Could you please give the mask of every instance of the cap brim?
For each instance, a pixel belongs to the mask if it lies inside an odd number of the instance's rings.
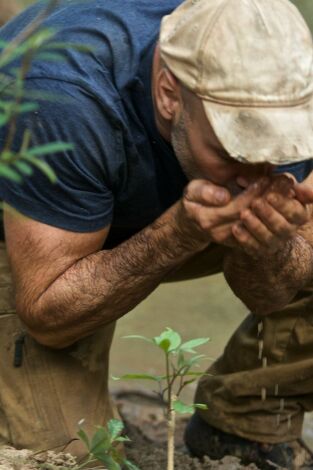
[[[313,100],[301,106],[268,108],[256,108],[224,105],[202,100],[206,114],[220,142],[231,157],[246,163],[256,163],[269,162],[276,165],[284,164],[307,160],[313,158]]]

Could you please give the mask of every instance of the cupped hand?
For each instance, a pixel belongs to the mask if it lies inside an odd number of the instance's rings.
[[[300,227],[309,222],[310,216],[309,206],[313,201],[313,190],[311,186],[305,182],[298,184],[292,176],[287,174],[273,176],[263,194],[253,200],[249,208],[242,210],[240,216],[240,221],[233,224],[232,231],[234,237],[240,247],[249,254],[255,257],[262,257],[276,252],[283,248],[287,241],[289,240],[296,234]]]
[[[191,244],[204,247],[208,243],[213,242],[226,245],[231,247],[236,245],[236,240],[233,233],[233,226],[239,219],[244,210],[251,206],[252,202],[263,194],[269,183],[268,178],[263,178],[252,184],[237,197],[232,198],[228,190],[218,186],[206,180],[194,180],[188,184],[185,190],[183,198],[181,199],[180,210],[178,214],[178,223],[181,233],[185,240],[189,240]]]

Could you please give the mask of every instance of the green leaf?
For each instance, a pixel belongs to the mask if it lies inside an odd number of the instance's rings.
[[[200,377],[205,375],[209,375],[205,373],[207,372],[190,371],[187,371],[187,372],[183,374],[178,374],[181,375],[185,376]]]
[[[56,153],[74,149],[74,145],[70,143],[63,142],[59,141],[61,142],[54,142],[38,146],[32,148],[27,151],[27,155],[32,156],[42,156],[48,154]]]
[[[163,350],[166,352],[170,352],[169,351],[171,344],[170,340],[168,339],[164,339],[158,343],[158,346]]]
[[[30,112],[35,111],[39,108],[39,105],[37,103],[27,102],[29,103],[24,103],[16,107],[14,107],[14,112],[18,114],[26,113]]]
[[[111,441],[114,441],[124,429],[124,425],[123,424],[120,420],[116,419],[111,419],[108,423],[107,425],[108,431],[110,435]]]
[[[205,355],[196,355],[187,360],[185,360],[185,364],[184,362],[185,367],[182,374],[183,375],[188,372],[191,367],[194,366],[199,366],[198,361],[206,357]]]
[[[165,378],[164,376],[157,376],[146,374],[126,374],[120,377],[116,377],[112,376],[111,378],[116,381],[119,380],[150,380],[158,382]]]
[[[55,36],[55,32],[56,31],[51,28],[43,28],[45,29],[41,29],[37,32],[31,35],[27,41],[26,40],[27,47],[32,48],[38,49],[39,48],[45,44]]]
[[[184,343],[180,346],[180,350],[187,352],[194,353],[195,353],[194,348],[198,347],[210,341],[210,338],[198,338],[186,342]]]
[[[176,332],[169,328],[166,329],[166,330],[162,332],[159,336],[153,338],[153,342],[167,353],[172,352],[178,348],[181,343],[181,339],[180,335]]]
[[[3,177],[17,183],[21,183],[22,182],[22,178],[20,174],[14,170],[8,165],[6,164],[0,163],[0,178]]]
[[[10,118],[11,117],[9,113],[1,113],[0,116],[0,127],[1,127],[7,124]]]
[[[116,442],[129,442],[132,440],[129,437],[125,436],[120,436],[116,438],[115,441]]]
[[[179,350],[177,362],[178,368],[180,369],[185,365],[187,365],[183,352],[180,350]]]
[[[123,464],[130,470],[140,470],[139,467],[138,467],[134,464],[128,460],[124,460]]]
[[[121,338],[126,339],[138,339],[143,340],[145,341],[153,344],[153,340],[151,340],[151,339],[144,336],[138,335],[127,335],[129,336],[124,336]]]
[[[90,448],[90,444],[89,439],[85,431],[84,431],[81,427],[77,433],[77,434],[81,440],[86,446],[89,451]]]
[[[121,468],[120,464],[115,461],[110,455],[100,453],[96,455],[95,455],[98,459],[100,461],[106,466],[107,470],[121,470]]]
[[[9,42],[2,39],[0,39],[0,50],[8,46]]]
[[[32,159],[31,162],[32,164],[42,171],[43,174],[49,179],[51,183],[56,183],[57,179],[57,177],[53,169],[45,162],[41,160],[37,159]]]
[[[91,52],[96,50],[96,47],[92,46],[93,45],[75,43],[71,42],[51,42],[51,41],[42,47],[45,50],[66,50],[70,49],[75,50],[81,52]]]
[[[59,53],[49,52],[42,52],[36,55],[36,59],[44,61],[58,62],[62,62],[66,61],[66,57],[63,55]]]
[[[22,173],[28,176],[31,176],[33,172],[33,170],[31,166],[27,163],[23,161],[19,160],[18,160],[14,162],[14,166]]]
[[[98,451],[105,451],[107,452],[110,447],[111,444],[109,432],[102,426],[97,426],[97,430],[92,437],[90,447],[90,453],[97,457],[98,453]]]
[[[195,408],[203,410],[207,410],[208,408],[208,406],[204,404],[195,404],[193,405],[194,407]]]
[[[194,406],[185,404],[179,400],[175,400],[173,404],[173,408],[175,411],[176,412],[180,414],[189,414],[194,412]]]
[[[71,96],[60,93],[54,92],[46,92],[32,89],[28,89],[23,91],[23,95],[24,99],[45,101],[54,102],[62,101],[62,104],[70,104],[74,102],[74,100]],[[13,98],[15,95],[14,90],[10,89],[3,90],[3,95]],[[1,79],[0,82],[1,84]]]
[[[29,53],[33,56],[35,52],[41,48],[45,43],[55,35],[55,32],[51,29],[45,28],[47,29],[42,29],[32,34],[29,38],[13,48],[11,47],[11,43],[8,43],[6,48],[3,49],[0,55],[0,68],[8,64],[16,59]]]

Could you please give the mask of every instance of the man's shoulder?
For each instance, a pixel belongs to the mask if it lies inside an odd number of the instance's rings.
[[[144,47],[146,41],[157,34],[162,17],[168,14],[180,4],[182,0],[169,0],[162,2],[155,0],[108,0],[104,1],[94,0],[60,0],[55,8],[45,16],[42,22],[42,27],[52,28],[60,39],[64,37],[76,38],[84,44],[104,46],[109,44],[113,55],[115,49],[130,46],[139,48]],[[21,32],[41,12],[47,7],[47,0],[41,0],[25,10],[4,27],[0,32],[1,39],[10,40]]]
[[[78,85],[105,102],[109,107],[118,100],[118,92],[137,75],[142,57],[150,49],[157,39],[161,20],[163,16],[170,13],[182,0],[169,0],[165,3],[154,0],[108,0],[104,1],[96,0],[60,0],[56,8],[48,14],[42,23],[42,27],[51,29],[56,32],[52,42],[61,42],[68,45],[62,52],[66,60],[61,63],[53,61],[47,61],[37,58],[33,63],[29,76],[37,78],[43,76],[49,79],[64,80]],[[0,30],[0,40],[10,41],[32,22],[39,12],[47,6],[47,1],[40,1],[27,9]],[[84,52],[72,46],[74,44],[90,46],[90,52]]]

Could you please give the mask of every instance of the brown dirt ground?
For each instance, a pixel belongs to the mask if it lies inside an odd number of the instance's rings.
[[[117,406],[125,424],[126,432],[131,441],[126,448],[127,458],[142,470],[166,470],[166,464],[167,454],[166,449],[167,433],[164,406],[157,398],[155,394],[142,390],[121,389],[114,393]],[[75,459],[69,454],[56,454],[51,451],[38,455],[26,450],[18,450],[8,447],[1,447],[0,452],[0,470],[69,470],[75,468]],[[219,461],[213,461],[207,458],[202,461],[189,455],[183,441],[183,434],[189,416],[177,417],[177,426],[175,440],[176,447],[175,458],[175,470],[260,470],[256,465],[252,464],[245,466],[236,457],[228,456]],[[304,470],[312,470],[312,467],[300,467]]]
[[[167,455],[166,449],[167,435],[166,422],[164,414],[165,409],[152,393],[136,390],[132,391],[118,392],[115,395],[119,411],[126,425],[126,432],[132,442],[126,447],[128,459],[140,467],[141,470],[165,470]],[[184,444],[183,439],[183,435],[188,417],[182,416],[177,419],[175,442],[176,446],[175,459],[175,470],[258,470],[254,464],[247,466],[241,465],[239,460],[235,457],[228,456],[220,461],[213,461],[208,458],[201,462],[199,459],[190,457]]]

